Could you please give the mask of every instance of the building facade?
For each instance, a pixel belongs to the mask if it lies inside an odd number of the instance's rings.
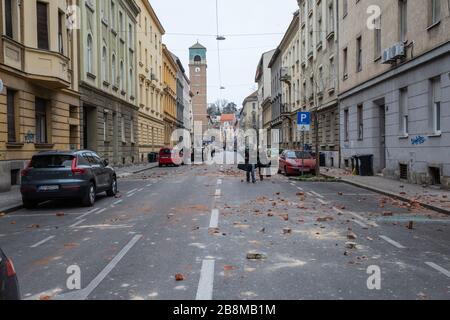
[[[257,128],[258,122],[258,106],[259,102],[258,97],[258,91],[252,92],[252,94],[245,98],[242,104],[242,108],[240,112],[239,121],[239,128],[244,131]]]
[[[137,34],[138,80],[138,104],[139,108],[138,125],[139,152],[141,162],[146,161],[148,152],[157,152],[164,144],[164,115],[162,102],[163,98],[162,71],[162,36],[166,33],[153,8],[148,0],[139,0],[138,3],[141,11],[138,18]]]
[[[317,134],[314,120],[312,124],[312,131],[306,135],[306,143],[315,150],[317,137],[319,150],[325,157],[325,163],[321,164],[330,167],[339,167],[340,163],[338,94],[339,87],[338,76],[338,25],[338,0],[320,1],[299,0],[300,16],[299,34],[300,38],[300,61],[301,69],[297,72],[301,77],[301,82],[296,84],[301,93],[300,106],[302,111],[312,111],[313,120],[317,115],[318,130]]]
[[[99,1],[83,0],[79,2],[81,14],[81,29],[79,33],[80,48],[79,52],[80,60],[80,88],[82,113],[81,147],[98,152],[103,157],[116,165],[123,165],[137,162],[139,156],[137,130],[138,126],[137,75],[136,36],[137,18],[140,12],[139,5],[133,0]]]
[[[80,103],[78,89],[78,32],[65,23],[68,6],[67,1],[54,1],[46,2],[34,1],[2,0],[0,6],[0,79],[5,86],[0,94],[0,191],[8,191],[12,185],[20,185],[20,172],[35,153],[48,150],[61,150],[76,149],[80,147]]]
[[[177,77],[178,67],[176,62],[172,54],[163,43],[163,86],[164,88],[163,105],[165,132],[164,144],[167,146],[173,146],[175,141],[172,141],[172,134],[177,128]]]
[[[258,64],[255,77],[255,81],[258,85],[257,96],[258,96],[257,113],[257,125],[256,129],[264,129],[264,123],[268,124],[271,117],[271,111],[272,105],[271,101],[272,95],[272,85],[271,70],[268,66],[276,50],[275,49],[270,51],[263,53]],[[267,135],[268,143],[270,140],[269,135]],[[265,113],[266,119],[264,116]]]
[[[209,121],[207,111],[207,56],[206,58],[207,49],[198,42],[195,45],[189,48],[189,63],[191,86],[191,90],[193,94],[192,103],[194,122],[202,122],[202,132],[205,132],[208,128]]]
[[[276,137],[278,143],[282,143],[281,136],[283,119],[281,115],[281,107],[284,103],[283,99],[282,90],[281,73],[282,63],[281,56],[281,52],[279,48],[277,48],[268,66],[271,71],[271,99],[272,105],[271,118],[270,131],[271,131],[269,144],[270,146],[276,141],[273,141],[273,137]]]
[[[184,118],[185,100],[184,98],[186,81],[185,80],[185,70],[180,59],[176,56],[172,54],[172,58],[176,61],[177,65],[177,73],[176,78],[177,86],[176,84],[177,105],[176,112],[177,124],[177,128],[184,129]]]
[[[441,184],[447,188],[450,188],[450,151],[448,147],[450,140],[450,32],[449,2],[444,0],[420,1],[361,0],[356,4],[353,0],[344,7],[344,1],[340,1],[339,13],[339,29],[344,31],[339,36],[340,64],[340,104],[341,142],[345,168],[351,167],[351,157],[360,154],[373,154],[375,171],[390,177],[403,179],[420,184]],[[373,19],[366,14],[367,7],[374,4],[381,8],[381,16]]]
[[[280,79],[282,83],[281,85],[282,101],[284,102],[281,106],[282,124],[281,135],[282,141],[280,145],[282,149],[293,148],[299,147],[300,141],[300,135],[297,129],[297,121],[296,113],[300,108],[300,98],[301,94],[300,81],[300,54],[299,31],[299,11],[295,11],[292,20],[279,46],[281,61],[281,72]]]

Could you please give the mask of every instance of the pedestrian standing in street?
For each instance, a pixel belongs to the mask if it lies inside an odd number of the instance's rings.
[[[252,183],[256,183],[255,173],[256,167],[255,163],[252,163],[251,159],[250,158],[250,149],[246,148],[245,153],[245,162],[247,169],[246,167],[247,182],[250,183],[250,176],[252,180]]]

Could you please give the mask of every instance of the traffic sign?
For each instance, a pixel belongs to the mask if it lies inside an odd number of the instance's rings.
[[[309,112],[298,112],[297,117],[298,130],[302,132],[305,132],[310,131],[311,119],[311,113]]]

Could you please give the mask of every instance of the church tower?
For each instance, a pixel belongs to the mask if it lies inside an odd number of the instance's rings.
[[[190,58],[189,61],[191,88],[193,94],[192,105],[194,122],[198,121],[202,122],[202,132],[204,132],[208,129],[207,106],[207,64],[206,55],[207,49],[198,42],[189,49]]]

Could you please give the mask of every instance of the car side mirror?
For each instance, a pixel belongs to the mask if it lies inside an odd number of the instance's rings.
[[[104,159],[106,160],[103,160],[103,164],[106,168],[109,164],[108,160]]]

